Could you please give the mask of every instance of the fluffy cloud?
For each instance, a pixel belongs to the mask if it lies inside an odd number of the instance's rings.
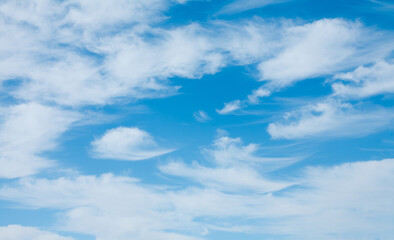
[[[0,170],[0,178],[12,178],[25,176],[37,173],[41,169],[53,166],[54,162],[39,155],[55,148],[60,135],[68,129],[72,123],[79,119],[79,115],[69,111],[62,110],[33,103],[10,106],[6,109],[2,109],[0,131],[0,165],[2,166]]]
[[[73,240],[73,238],[60,236],[56,234],[40,230],[36,228],[17,225],[8,225],[10,226],[0,227],[0,237],[1,239],[12,240]]]
[[[350,104],[331,99],[328,99],[322,102],[305,106],[297,110],[290,112],[285,115],[283,120],[269,124],[268,131],[272,138],[277,139],[283,138],[286,139],[297,139],[309,137],[322,137],[345,136],[362,136],[378,130],[390,124],[394,116],[392,110],[380,108],[374,109],[357,110]]]
[[[392,48],[385,40],[384,36],[364,27],[360,23],[337,19],[322,19],[306,25],[291,27],[287,29],[282,40],[284,43],[284,48],[273,58],[263,62],[259,66],[263,80],[269,80],[271,85],[278,87],[286,86],[296,81],[328,74],[332,74],[339,71],[365,63],[369,63],[382,57],[389,53]]]
[[[114,129],[109,130],[101,137],[92,142],[91,144],[93,148],[92,150],[94,157],[99,158],[105,158],[119,160],[123,160],[134,161],[147,159],[162,155],[171,152],[175,149],[165,149],[159,146],[151,135],[145,131],[135,128],[119,127]]]
[[[202,73],[212,73],[221,65],[220,56],[212,52],[208,41],[199,36],[200,30],[196,24],[167,31],[159,28],[152,28],[162,17],[160,13],[176,2],[183,3],[183,1],[154,0],[150,1],[128,0],[120,1],[115,4],[104,1],[95,2],[89,1],[64,1],[60,2],[49,1],[22,1],[17,4],[12,1],[3,1],[0,5],[0,25],[3,33],[0,38],[0,61],[3,67],[0,71],[0,81],[17,81],[20,85],[7,92],[13,96],[28,101],[52,102],[63,105],[79,106],[84,105],[109,104],[122,97],[137,99],[149,97],[158,97],[172,94],[178,87],[167,87],[167,78],[175,76],[198,78]],[[155,39],[148,39],[145,35],[152,35]]]

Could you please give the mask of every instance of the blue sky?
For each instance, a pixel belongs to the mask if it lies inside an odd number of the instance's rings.
[[[157,240],[232,240],[283,239],[390,240],[394,234],[394,164],[393,111],[394,95],[394,3],[388,0],[330,1],[295,0],[121,0],[117,1],[47,0],[1,0],[0,5],[0,239],[11,240]]]

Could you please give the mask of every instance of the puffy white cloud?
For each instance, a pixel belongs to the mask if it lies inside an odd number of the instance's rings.
[[[282,40],[284,44],[284,48],[271,59],[262,62],[259,66],[263,80],[268,80],[273,87],[284,87],[296,81],[320,76],[330,74],[366,63],[372,62],[386,55],[394,48],[388,44],[385,36],[365,27],[361,23],[338,19],[323,19],[305,25],[290,27],[286,29]]]
[[[332,84],[334,95],[343,98],[351,98],[360,99],[365,98],[376,95],[390,93],[394,93],[394,64],[387,62],[383,61],[379,61],[372,66],[368,67],[361,66],[351,72],[336,74],[333,79],[338,79],[344,82],[337,82]]]
[[[394,116],[391,110],[382,108],[361,110],[357,110],[351,104],[345,103],[330,98],[322,102],[301,107],[300,109],[285,114],[283,121],[279,121],[269,124],[267,129],[272,138],[277,139],[283,138],[286,139],[297,139],[311,137],[317,137],[350,136],[360,136],[372,133],[390,124]]]
[[[79,114],[33,103],[28,104],[22,104],[2,109],[0,131],[0,166],[0,178],[12,178],[25,176],[37,173],[40,170],[54,165],[53,161],[39,156],[44,152],[55,149],[57,141],[61,134],[67,130],[73,122],[79,119]]]
[[[43,231],[33,227],[29,227],[17,225],[9,225],[7,226],[0,226],[0,237],[1,239],[10,240],[73,240],[74,238],[69,237],[65,237],[52,233],[45,231]]]
[[[145,131],[135,128],[120,127],[113,129],[109,130],[101,137],[95,140],[91,144],[94,157],[99,158],[105,158],[119,160],[123,160],[134,161],[147,159],[159,156],[174,151],[174,149],[166,149],[159,146],[151,135]]]

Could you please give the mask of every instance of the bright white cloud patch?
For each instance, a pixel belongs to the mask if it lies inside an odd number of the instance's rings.
[[[54,149],[57,145],[58,138],[69,128],[72,123],[79,119],[79,115],[75,113],[33,103],[28,103],[9,107],[1,110],[0,141],[0,174],[0,178],[12,178],[25,176],[37,173],[40,170],[55,165],[53,161],[40,156],[44,152]]]
[[[360,23],[337,19],[324,19],[308,24],[291,27],[285,30],[284,38],[282,39],[284,48],[273,58],[263,62],[259,66],[262,76],[262,80],[267,80],[275,87],[283,87],[303,79],[316,77],[327,74],[331,74],[364,63],[368,63],[377,59],[383,56],[393,48],[385,42],[376,45],[376,41],[380,41],[379,36],[372,31],[364,27]]]
[[[91,143],[93,153],[96,158],[103,158],[119,160],[123,160],[134,161],[147,159],[155,157],[174,151],[174,149],[166,149],[159,146],[151,135],[145,131],[135,128],[120,127],[113,129],[109,130],[101,137],[97,139]]]
[[[6,240],[73,240],[74,238],[69,237],[65,237],[52,233],[45,231],[43,231],[33,227],[29,227],[17,225],[11,225],[7,226],[0,226],[0,238]]]

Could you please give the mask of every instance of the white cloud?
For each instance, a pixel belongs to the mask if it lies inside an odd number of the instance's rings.
[[[302,176],[298,177],[300,186],[268,194],[261,194],[257,192],[230,194],[206,188],[188,188],[176,190],[165,189],[161,186],[149,186],[139,183],[136,179],[106,174],[99,176],[80,176],[55,179],[23,179],[12,185],[4,186],[0,189],[0,199],[18,202],[25,207],[54,209],[59,211],[59,225],[63,230],[94,235],[99,240],[120,239],[174,239],[181,240],[200,239],[211,230],[230,231],[249,233],[266,233],[280,237],[286,236],[290,239],[331,239],[334,234],[336,239],[390,239],[394,231],[390,220],[394,215],[391,205],[394,200],[394,187],[388,183],[393,182],[394,160],[388,159],[380,161],[357,162],[344,164],[333,167],[311,167],[304,170]]]
[[[0,166],[0,178],[10,178],[21,177],[37,173],[41,169],[53,166],[54,162],[39,155],[55,148],[58,142],[56,142],[60,135],[68,129],[72,123],[79,119],[79,115],[75,113],[33,103],[13,106],[3,109],[1,114],[0,137]]]
[[[359,23],[340,19],[323,19],[304,25],[291,27],[286,29],[282,40],[284,43],[284,48],[271,59],[262,62],[259,66],[262,75],[262,79],[270,81],[270,85],[274,87],[282,87],[287,86],[296,81],[321,76],[326,74],[330,74],[366,63],[372,62],[386,55],[391,51],[393,47],[388,45],[384,35],[376,33],[372,30],[365,27]]]
[[[187,232],[192,225],[191,219],[179,212],[174,214],[172,199],[163,189],[139,185],[137,180],[129,177],[114,176],[113,174],[105,174],[100,176],[77,176],[73,178],[61,178],[52,180],[46,179],[24,179],[19,182],[25,191],[24,195],[29,197],[22,197],[19,202],[28,201],[28,205],[34,208],[62,209],[63,211],[60,217],[59,228],[63,230],[94,235],[97,239],[104,240],[117,239],[121,240],[136,239],[141,240],[158,239],[195,240],[199,239],[175,232]],[[20,197],[19,189],[3,188],[3,193],[7,195],[8,199]]]
[[[383,61],[379,61],[372,66],[368,67],[361,66],[351,72],[345,73],[341,73],[334,76],[334,79],[338,79],[344,82],[337,82],[332,84],[334,95],[343,98],[351,98],[360,99],[370,97],[376,95],[390,93],[394,93],[394,64],[387,62]]]
[[[394,188],[386,183],[393,181],[394,159],[386,159],[388,160],[347,163],[333,167],[327,168],[309,168],[306,172],[304,189],[296,189],[285,194],[283,198],[279,197],[279,199],[294,203],[293,207],[300,210],[303,214],[295,214],[291,217],[280,220],[280,224],[273,223],[273,224],[268,223],[270,230],[295,236],[288,239],[332,239],[333,234],[338,239],[390,239],[393,233],[393,229],[389,219],[394,215],[394,211],[389,206],[394,198]]]
[[[276,191],[287,187],[296,183],[282,181],[273,181],[261,174],[270,172],[291,164],[300,159],[293,157],[289,158],[269,157],[262,157],[257,155],[260,146],[256,144],[243,145],[240,138],[231,138],[225,135],[216,138],[212,147],[203,149],[206,158],[211,161],[213,167],[205,167],[195,162],[190,166],[177,162],[172,162],[168,164],[160,166],[160,170],[165,173],[170,175],[192,179],[210,188],[228,191],[250,191],[265,192]]]
[[[383,42],[385,36],[367,29],[360,24],[339,19],[326,19],[304,25],[300,25],[290,21],[275,21],[269,22],[257,19],[240,22],[213,21],[203,27],[195,23],[188,25],[164,29],[156,26],[162,17],[161,13],[174,3],[163,0],[123,0],[114,4],[103,1],[98,2],[69,0],[60,4],[49,1],[24,1],[20,4],[10,1],[3,1],[0,5],[1,18],[0,53],[0,64],[5,67],[0,70],[0,77],[2,81],[13,79],[24,80],[8,93],[17,98],[29,101],[48,102],[71,106],[111,104],[125,99],[136,99],[167,96],[175,93],[179,87],[171,85],[168,80],[173,77],[199,78],[206,74],[213,74],[229,64],[241,65],[258,63],[264,80],[269,80],[275,87],[289,84],[303,78],[320,75],[370,61],[378,56],[383,56],[389,47]],[[236,100],[219,112],[225,114],[243,107]],[[255,102],[259,96],[252,94],[250,101]],[[319,36],[323,28],[325,37]],[[357,49],[348,46],[357,44]]]
[[[6,240],[70,240],[74,239],[70,237],[65,237],[52,233],[45,231],[43,231],[33,227],[29,227],[17,225],[10,225],[6,226],[0,226],[0,238]]]
[[[283,138],[286,139],[297,139],[311,137],[320,138],[336,136],[357,136],[369,134],[382,128],[390,124],[394,116],[392,111],[388,109],[377,109],[357,110],[350,104],[331,99],[328,99],[322,102],[305,106],[297,110],[288,113],[284,116],[284,120],[269,124],[268,131],[272,138],[277,139]]]
[[[219,131],[219,135],[214,141],[212,148],[204,148],[203,152],[207,158],[212,160],[216,164],[220,166],[234,166],[245,165],[252,166],[256,164],[263,164],[262,172],[267,172],[272,171],[287,165],[297,160],[297,158],[260,157],[258,153],[261,147],[260,145],[252,143],[245,146],[240,138],[232,138],[228,136],[226,132]]]
[[[201,110],[198,111],[193,114],[193,115],[196,120],[200,122],[206,122],[210,120],[211,119],[207,113]]]
[[[231,3],[223,7],[218,13],[219,14],[233,14],[246,11],[249,10],[263,7],[269,5],[281,3],[286,2],[292,0],[236,0]]]
[[[287,21],[272,23],[255,20],[257,21],[243,25],[247,38],[251,40],[251,48],[258,50],[251,51],[248,47],[239,49],[239,44],[243,42],[242,37],[229,36],[225,46],[229,49],[231,56],[243,64],[259,63],[260,80],[265,82],[262,86],[249,95],[247,99],[231,101],[228,105],[228,112],[225,104],[224,113],[228,114],[235,110],[244,108],[251,104],[258,104],[261,97],[269,96],[273,93],[305,79],[330,75],[364,64],[372,63],[388,55],[393,49],[391,42],[391,33],[380,31],[366,27],[359,22],[351,21],[338,18],[334,19],[324,19],[305,24]]]
[[[260,100],[260,98],[267,97],[271,95],[271,92],[263,87],[261,87],[256,90],[252,91],[254,92],[248,96],[248,103],[251,104],[258,104]]]
[[[228,114],[237,110],[241,109],[242,107],[242,102],[239,100],[235,100],[227,103],[224,103],[224,107],[221,109],[217,109],[216,111],[220,114]]]
[[[166,174],[179,177],[188,178],[200,183],[210,189],[233,192],[246,192],[251,191],[265,193],[280,190],[295,184],[295,183],[283,181],[284,182],[276,182],[263,177],[256,171],[252,168],[244,166],[221,167],[213,168],[202,166],[197,163],[194,163],[190,166],[177,162],[172,162],[159,168],[161,171]]]
[[[147,159],[155,157],[166,154],[170,152],[174,151],[174,149],[166,149],[159,146],[151,135],[145,131],[135,128],[120,127],[113,129],[109,130],[101,137],[95,140],[91,143],[92,147],[92,151],[95,158],[105,158],[119,160],[135,161]]]
[[[52,102],[63,105],[105,105],[126,97],[135,99],[166,96],[174,93],[178,87],[170,87],[167,79],[175,76],[197,78],[206,73],[214,73],[222,64],[220,55],[213,52],[210,42],[204,38],[203,29],[195,24],[168,30],[150,26],[162,19],[160,13],[176,2],[183,3],[187,1],[152,0],[148,1],[134,0],[123,0],[115,4],[104,1],[83,1],[70,0],[57,3],[50,1],[23,1],[18,4],[12,1],[3,1],[0,5],[0,11],[3,17],[0,18],[1,32],[0,63],[5,67],[0,70],[1,81],[12,79],[23,79],[18,86],[8,93],[18,98],[29,101]],[[148,39],[145,35],[152,35],[152,39]]]

